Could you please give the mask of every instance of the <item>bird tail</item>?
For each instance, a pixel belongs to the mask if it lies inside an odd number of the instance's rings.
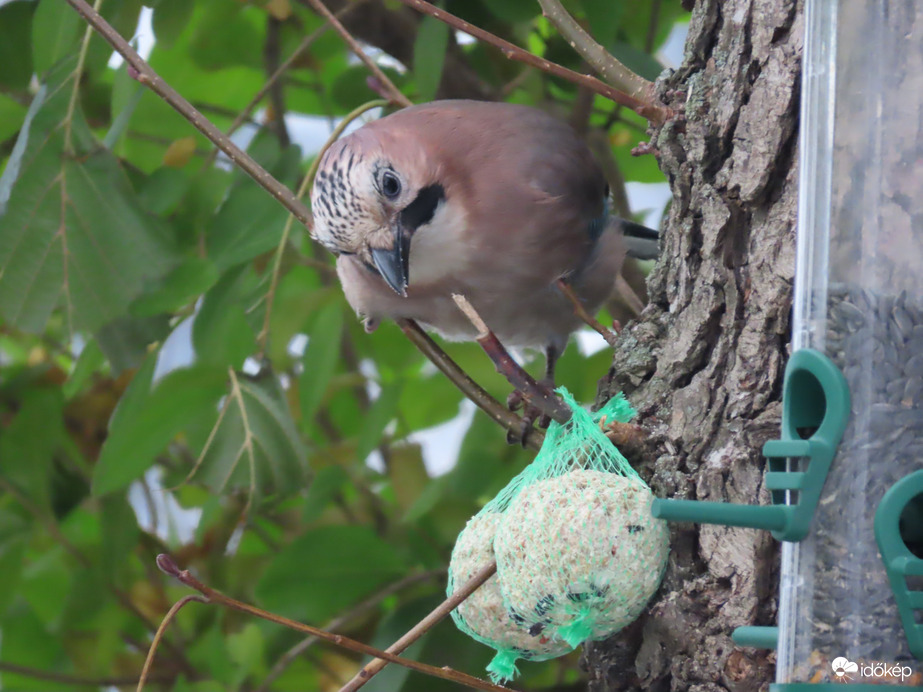
[[[628,254],[631,257],[642,260],[649,260],[656,259],[659,254],[659,232],[631,221],[620,219]]]

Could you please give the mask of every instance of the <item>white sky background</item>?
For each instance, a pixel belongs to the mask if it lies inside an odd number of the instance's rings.
[[[145,476],[151,493],[146,495],[140,483],[134,483],[129,492],[129,499],[142,526],[171,541],[185,542],[191,539],[201,513],[197,510],[183,510],[168,493],[162,491],[159,481],[159,470],[153,469]],[[407,440],[421,445],[427,472],[433,477],[445,474],[454,467],[462,441],[477,408],[472,402],[463,399],[456,417],[440,425],[413,433]],[[334,125],[327,118],[287,113],[286,124],[292,141],[300,146],[306,157],[315,155],[330,134]],[[642,222],[651,227],[657,228],[670,195],[668,184],[627,183],[626,189],[631,209],[647,212]],[[192,318],[188,318],[176,328],[161,349],[155,373],[155,380],[173,369],[190,365],[194,358],[191,340]],[[657,57],[667,67],[676,67],[681,63],[687,24],[676,24]],[[155,41],[151,23],[152,9],[144,7],[141,12],[138,28],[132,42],[143,58],[148,58]],[[587,328],[576,334],[576,344],[583,354],[589,355],[607,347],[602,337]],[[256,132],[255,126],[243,126],[232,138],[238,146],[246,147]],[[300,334],[289,347],[302,353],[307,344],[307,338]],[[383,472],[381,460],[375,451],[366,462],[372,468]],[[120,66],[123,58],[114,53],[109,65],[114,68]],[[379,61],[403,69],[385,56],[380,56]],[[228,161],[219,157],[219,164],[230,165]],[[468,42],[470,38],[462,34],[460,42]],[[376,388],[372,382],[370,392],[374,397]],[[365,120],[374,118],[377,114],[373,111]],[[350,130],[362,125],[358,121]]]

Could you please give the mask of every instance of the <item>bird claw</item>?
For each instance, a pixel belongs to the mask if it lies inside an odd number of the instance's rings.
[[[547,429],[552,419],[547,414],[543,414],[539,408],[527,402],[523,394],[519,390],[515,390],[507,396],[507,406],[512,412],[522,408],[523,412],[520,426],[518,431],[511,429],[507,430],[507,444],[517,444],[525,448],[528,437],[536,422],[541,429]]]
[[[525,400],[523,394],[518,390],[513,390],[508,396],[506,402],[507,408],[511,411],[516,411],[523,407]]]

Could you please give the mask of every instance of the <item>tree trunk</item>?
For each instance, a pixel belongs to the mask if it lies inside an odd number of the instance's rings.
[[[700,0],[693,9],[683,66],[660,84],[666,101],[686,116],[665,125],[651,140],[675,195],[662,240],[662,258],[649,279],[650,303],[640,319],[623,332],[610,374],[600,384],[600,401],[623,389],[638,409],[641,423],[652,432],[642,470],[657,496],[743,503],[768,503],[768,493],[763,487],[761,445],[779,433],[781,385],[787,350],[793,272],[797,187],[796,147],[803,26],[802,0]],[[729,635],[737,625],[775,624],[778,551],[768,532],[717,526],[678,524],[672,526],[672,557],[661,589],[646,615],[626,632],[588,647],[584,659],[593,692],[624,690],[755,690],[768,688],[773,675],[774,653],[734,646]]]

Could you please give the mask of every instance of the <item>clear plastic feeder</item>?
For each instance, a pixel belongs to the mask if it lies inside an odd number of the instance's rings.
[[[887,489],[923,466],[923,0],[807,0],[801,145],[801,179],[793,335],[793,347],[821,350],[841,369],[849,385],[852,400],[850,421],[829,472],[808,537],[799,543],[783,543],[778,646],[777,684],[838,682],[906,686],[923,685],[923,661],[913,658],[874,533],[875,513]],[[922,588],[908,579],[908,588]]]

